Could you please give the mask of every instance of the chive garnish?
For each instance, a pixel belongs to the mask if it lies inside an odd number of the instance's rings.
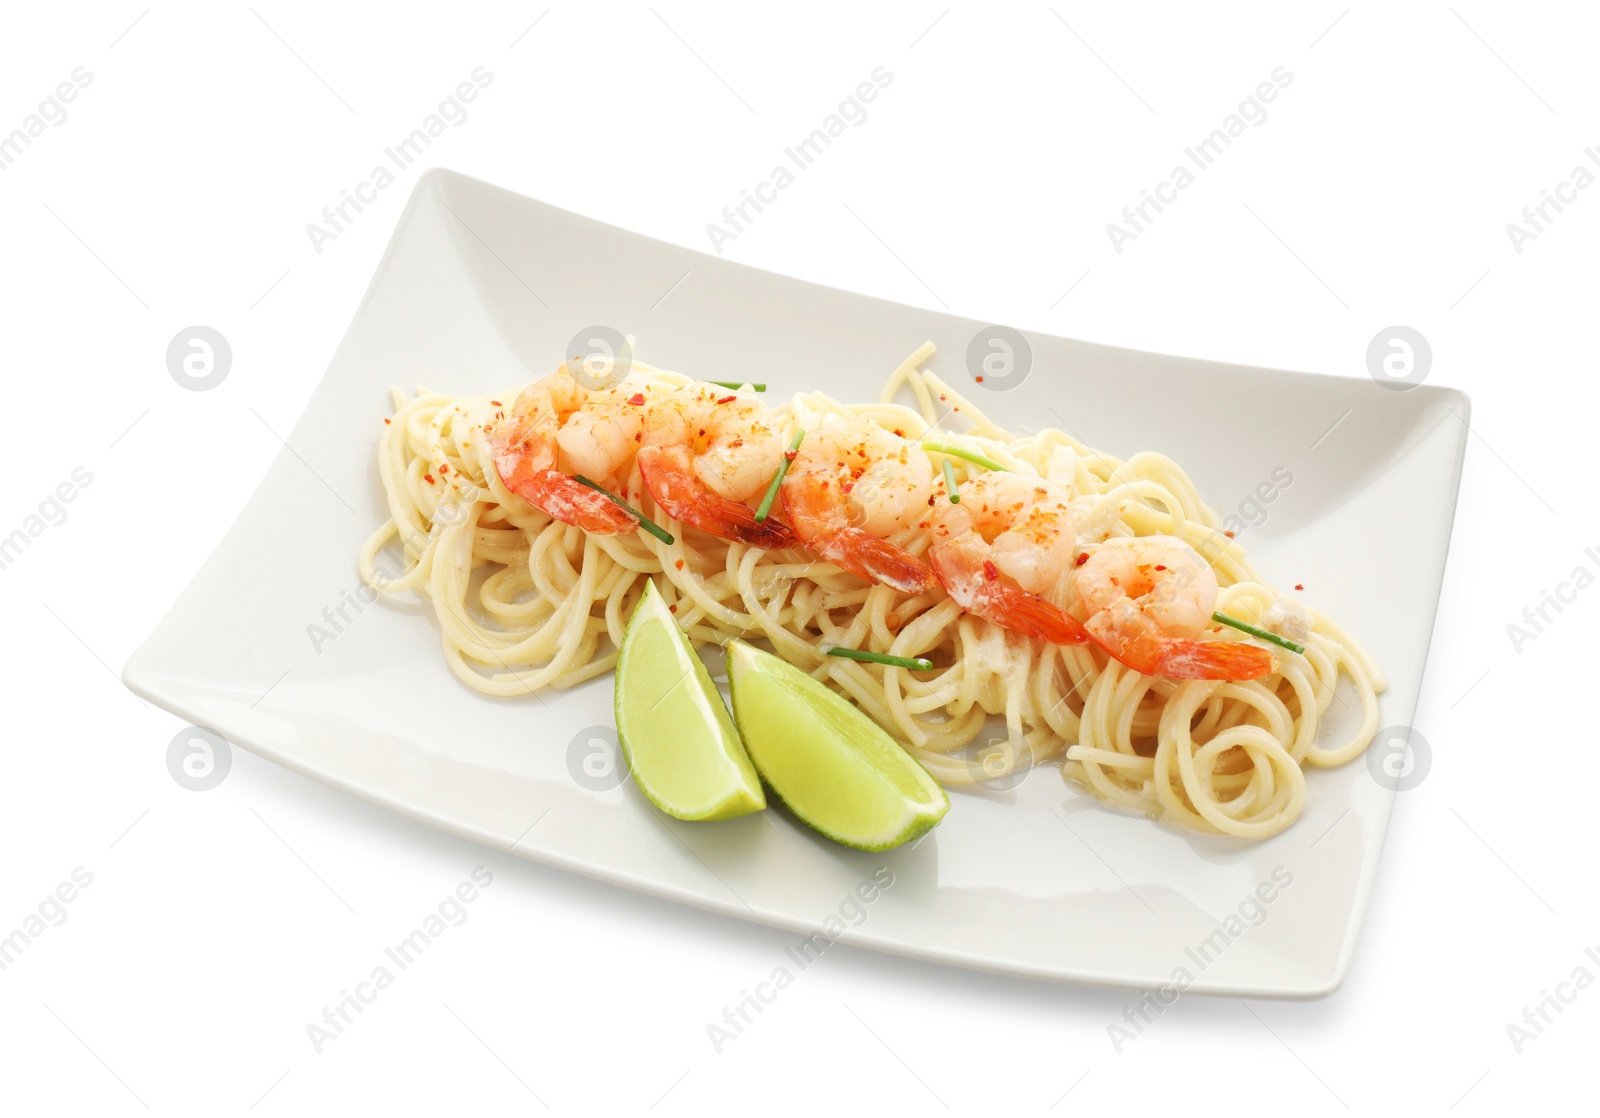
[[[780,463],[755,514],[756,522],[764,522],[769,514],[782,482],[805,435],[805,431],[801,428],[796,433],[785,453],[781,458]]]
[[[1219,612],[1214,612],[1212,616],[1214,621],[1237,629],[1257,638],[1277,645],[1299,654],[1305,653],[1305,647],[1277,634]]]
[[[960,458],[993,471],[1006,472],[1007,468],[978,452],[935,440],[926,440],[921,443],[922,449]]]
[[[904,657],[840,647],[832,647],[827,650],[826,655],[854,660],[877,663],[913,670],[924,671],[933,669],[934,665],[929,659]]]
[[[748,386],[755,392],[764,392],[768,389],[766,383],[756,382],[742,382],[720,381],[713,380],[706,383],[736,391]]]
[[[960,499],[955,480],[953,467],[949,457],[945,457],[942,461],[943,472],[948,499],[952,503],[959,503]]]
[[[581,475],[574,475],[574,480],[585,486],[598,492],[613,502],[638,521],[640,527],[663,542],[670,545],[675,541],[673,535],[662,528],[638,511],[597,483]]]

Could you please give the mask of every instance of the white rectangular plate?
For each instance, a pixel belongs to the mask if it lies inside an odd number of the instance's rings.
[[[613,726],[610,677],[564,693],[500,702],[467,690],[446,671],[432,614],[420,605],[369,603],[320,648],[308,629],[358,588],[357,547],[385,515],[375,462],[376,437],[393,383],[467,394],[503,390],[550,372],[579,330],[601,323],[639,337],[641,359],[710,379],[764,379],[775,399],[818,388],[847,401],[874,399],[884,375],[926,338],[940,347],[932,368],[967,386],[966,346],[985,324],[808,284],[635,235],[448,172],[420,180],[354,321],[298,426],[228,535],[123,673],[135,693],[287,767],[435,826],[532,859],[739,917],[813,934],[881,866],[895,879],[842,941],[921,958],[1038,978],[1152,988],[1175,981],[1205,992],[1311,998],[1336,989],[1348,967],[1394,798],[1361,763],[1308,774],[1309,809],[1289,831],[1261,844],[1183,834],[1105,808],[1044,765],[1009,792],[954,793],[949,817],[917,846],[881,854],[856,853],[815,836],[776,809],[724,823],[688,824],[661,817],[629,784],[591,790],[571,772],[593,726]],[[1295,478],[1243,538],[1262,575],[1279,586],[1305,583],[1305,597],[1362,639],[1389,674],[1383,723],[1412,721],[1438,598],[1465,442],[1468,401],[1460,392],[1428,386],[1398,393],[1373,383],[1168,357],[1031,334],[1032,373],[1011,391],[969,390],[1001,425],[1063,425],[1119,458],[1150,448],[1174,457],[1222,511],[1234,510],[1281,466]],[[1251,897],[1275,873],[1291,881],[1263,905]]]

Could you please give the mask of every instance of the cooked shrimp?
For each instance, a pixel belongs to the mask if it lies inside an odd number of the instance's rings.
[[[1098,546],[1078,569],[1074,581],[1077,595],[1091,614],[1084,627],[1097,643],[1122,664],[1144,674],[1182,678],[1244,680],[1258,678],[1277,670],[1277,661],[1267,650],[1244,642],[1196,639],[1211,624],[1219,587],[1213,569],[1186,543],[1170,535],[1115,537]]]
[[[765,492],[785,452],[778,417],[760,401],[698,381],[659,398],[644,413],[643,444],[637,452],[645,487],[671,517],[716,536],[768,550],[795,546],[794,532],[775,520],[757,521],[747,502]]]
[[[941,494],[935,501],[931,518],[933,543],[928,556],[933,568],[952,599],[964,609],[1008,629],[1059,644],[1082,644],[1089,638],[1081,623],[1045,598],[1071,568],[1076,548],[1068,493],[1056,484],[1018,474],[983,472],[958,487],[959,504]]]
[[[921,447],[871,422],[829,414],[807,434],[781,487],[785,514],[805,546],[849,572],[911,594],[926,592],[938,584],[933,572],[925,563],[883,538],[914,523],[926,513],[934,489],[932,465]]]
[[[626,381],[609,389],[587,390],[578,383],[563,369],[522,389],[509,414],[495,424],[490,436],[494,462],[504,484],[530,504],[558,520],[604,535],[635,531],[639,523],[606,496],[575,481],[572,474],[584,474],[598,481],[620,474],[635,451],[643,424],[645,398],[638,385]]]

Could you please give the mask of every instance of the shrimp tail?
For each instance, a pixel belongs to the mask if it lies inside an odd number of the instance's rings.
[[[1257,646],[1235,641],[1210,641],[1169,636],[1144,615],[1131,600],[1124,598],[1089,618],[1084,625],[1090,636],[1116,660],[1140,673],[1178,678],[1242,681],[1264,677],[1277,670],[1277,660],[1270,652]]]
[[[851,572],[883,584],[906,594],[926,593],[937,586],[937,580],[932,570],[909,553],[888,541],[854,527],[848,527],[841,534],[819,548],[819,554]]]
[[[585,486],[556,470],[532,471],[517,479],[517,484],[508,486],[526,501],[555,519],[596,534],[623,534],[638,530],[639,522],[604,494]]]
[[[983,618],[1010,630],[1061,645],[1083,644],[1089,640],[1089,633],[1078,620],[1048,601],[1002,580],[994,564],[958,538],[935,545],[928,554],[935,573],[957,604]]]
[[[646,445],[638,450],[637,459],[645,486],[655,500],[672,518],[718,537],[766,550],[777,550],[796,546],[797,538],[789,527],[774,520],[758,521],[748,506],[707,491],[694,477],[687,450]]]
[[[932,569],[898,546],[849,524],[836,498],[831,498],[826,480],[792,475],[781,491],[786,516],[794,523],[812,528],[803,538],[805,545],[822,557],[849,572],[908,594],[925,593],[935,588],[939,583]]]

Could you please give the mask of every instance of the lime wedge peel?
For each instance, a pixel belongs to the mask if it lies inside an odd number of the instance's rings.
[[[636,784],[655,807],[676,818],[699,821],[726,819],[764,809],[766,801],[759,777],[743,747],[739,733],[706,668],[651,580],[627,624],[616,668],[615,715],[619,742]]]
[[[887,850],[920,837],[938,823],[950,808],[947,793],[891,736],[845,698],[777,656],[735,639],[727,645],[728,673],[735,715],[748,754],[768,786],[802,821],[840,844],[871,851]]]

